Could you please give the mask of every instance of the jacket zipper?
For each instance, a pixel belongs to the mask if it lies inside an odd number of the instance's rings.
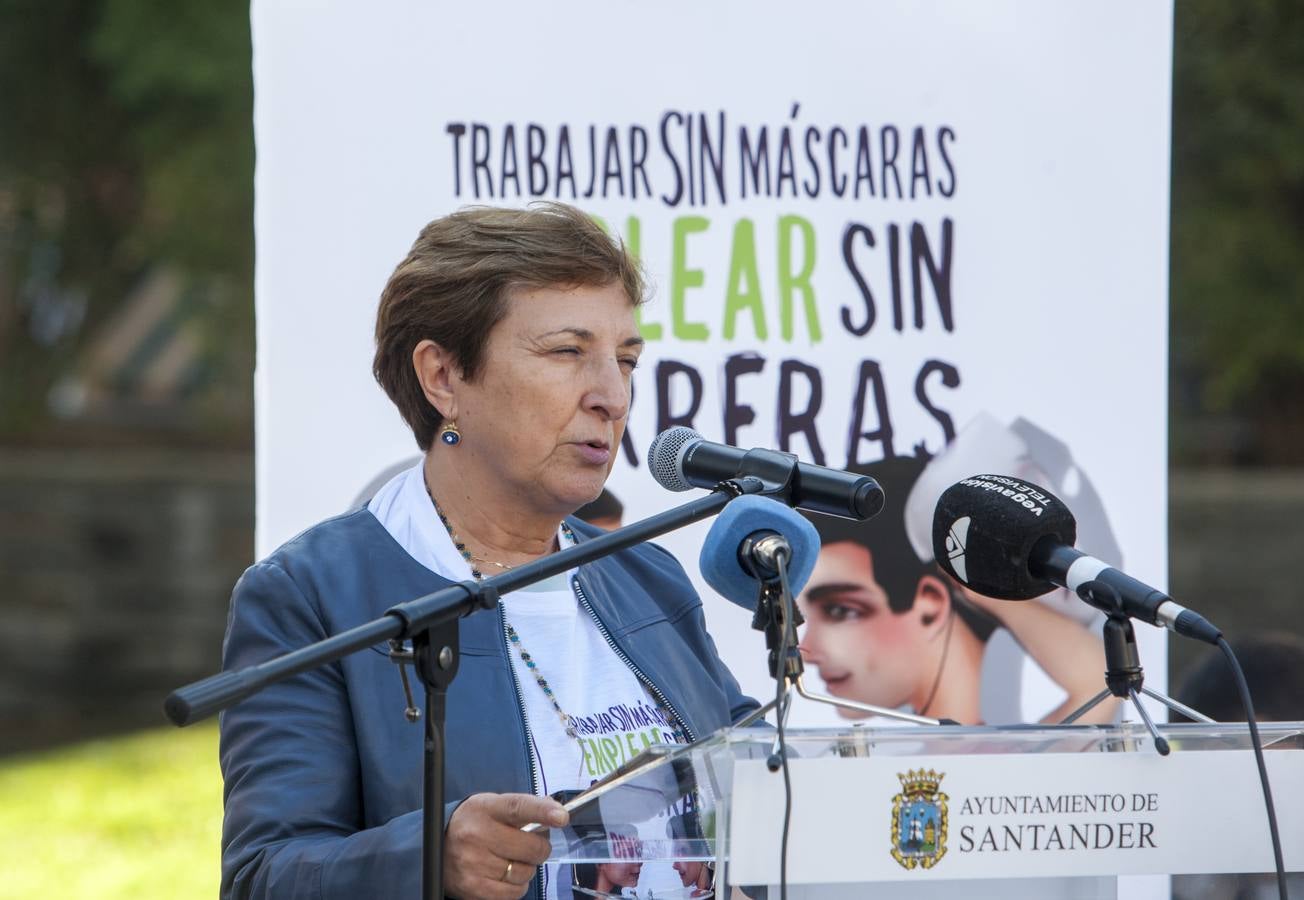
[[[586,596],[577,574],[572,579],[573,590],[581,604],[595,623],[599,631],[609,646],[621,661],[634,673],[636,677],[656,700],[668,711],[690,744],[698,739],[684,718],[670,702],[657,685],[652,682],[633,662],[614,640],[603,622],[597,615]]]
[[[524,702],[519,680],[516,674],[507,633],[507,626],[504,609],[500,602],[497,609],[505,657],[512,682],[521,724],[521,730],[530,764],[530,794],[537,795],[541,779],[538,762],[533,749]],[[546,879],[545,866],[540,865],[536,873],[536,882],[539,888],[539,898],[546,898]]]

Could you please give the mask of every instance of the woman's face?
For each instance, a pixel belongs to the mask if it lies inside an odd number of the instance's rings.
[[[926,664],[924,654],[926,631],[917,607],[898,613],[891,611],[886,591],[875,579],[872,552],[861,545],[850,542],[838,542],[822,547],[815,567],[798,601],[806,621],[799,644],[805,662],[816,666],[831,695],[894,709],[912,700]],[[838,709],[844,717],[864,717],[854,711]]]
[[[613,464],[624,431],[631,393],[631,377],[642,347],[632,305],[619,283],[603,287],[518,289],[510,295],[507,315],[490,332],[479,372],[473,381],[456,380],[457,424],[465,439],[454,450],[475,463],[469,470],[510,491],[537,511],[566,514],[597,497]]]

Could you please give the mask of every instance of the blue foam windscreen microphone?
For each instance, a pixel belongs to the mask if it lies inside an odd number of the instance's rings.
[[[746,567],[739,555],[740,548],[748,537],[756,538],[767,533],[785,537],[791,549],[791,556],[786,565],[789,587],[795,597],[811,575],[820,549],[820,540],[816,529],[807,519],[779,501],[764,497],[749,495],[731,501],[714,522],[703,544],[700,555],[700,570],[705,581],[722,596],[745,609],[755,609],[758,596],[758,580]]]

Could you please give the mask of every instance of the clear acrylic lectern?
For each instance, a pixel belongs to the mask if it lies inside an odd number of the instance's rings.
[[[786,864],[789,898],[891,897],[1108,900],[1117,897],[1119,875],[1190,874],[1228,882],[1236,873],[1271,884],[1273,864],[1262,794],[1245,724],[1161,725],[1174,752],[1161,758],[1141,725],[1114,726],[870,727],[787,731],[792,801]],[[785,798],[783,773],[770,770],[775,739],[772,729],[725,730],[689,746],[658,745],[572,805],[572,826],[552,832],[553,860],[564,865],[549,893],[561,898],[778,897]],[[1288,872],[1304,883],[1304,725],[1299,722],[1261,725]]]

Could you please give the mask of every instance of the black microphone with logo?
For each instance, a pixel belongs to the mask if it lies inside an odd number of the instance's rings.
[[[676,426],[659,433],[648,448],[648,467],[657,482],[670,491],[686,491],[695,487],[710,489],[727,480],[749,476],[767,478],[778,471],[791,476],[783,497],[789,505],[816,512],[858,520],[868,519],[882,510],[885,500],[882,489],[872,477],[797,461],[793,455],[761,448],[747,450],[706,440],[701,434],[686,426]]]
[[[1075,549],[1076,523],[1068,508],[1049,491],[1019,479],[1000,475],[976,475],[952,485],[941,495],[935,509],[932,534],[935,557],[947,572],[975,592],[998,599],[1026,600],[1062,585],[1108,615],[1105,637],[1107,692],[1123,697],[1121,681],[1140,689],[1141,672],[1133,644],[1115,650],[1136,668],[1115,672],[1110,645],[1111,625],[1134,618],[1219,647],[1231,668],[1244,709],[1265,804],[1280,897],[1288,897],[1281,841],[1261,740],[1244,671],[1221,631],[1200,615],[1177,604],[1165,594]],[[1168,754],[1168,743],[1157,732],[1134,689],[1128,692],[1161,754]],[[1146,689],[1144,693],[1174,708],[1173,701]],[[1115,636],[1124,630],[1130,638],[1130,627],[1114,628]]]
[[[952,485],[940,497],[935,510],[932,535],[935,557],[943,568],[965,586],[982,595],[1005,600],[1027,600],[1046,593],[1058,585],[1067,588],[1106,613],[1117,613],[1171,630],[1181,635],[1216,645],[1223,633],[1200,615],[1174,602],[1169,596],[1075,549],[1076,523],[1067,506],[1047,490],[1019,479],[998,475],[976,475]],[[1092,583],[1106,586],[1104,591],[1079,590]]]

